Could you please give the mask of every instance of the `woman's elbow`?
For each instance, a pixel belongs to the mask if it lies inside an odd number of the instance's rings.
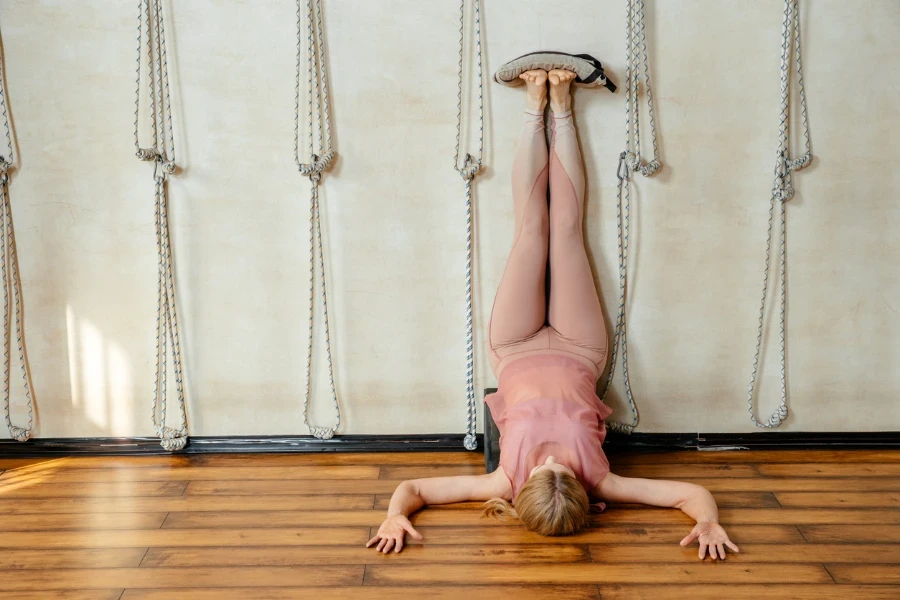
[[[673,507],[682,510],[690,504],[705,500],[712,499],[712,495],[705,487],[691,483],[683,483],[682,492]]]
[[[395,490],[395,494],[414,495],[418,495],[418,491],[414,481],[412,480],[405,480],[400,483]]]

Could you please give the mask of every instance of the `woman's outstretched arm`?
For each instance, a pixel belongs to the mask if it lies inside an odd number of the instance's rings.
[[[476,476],[439,477],[404,481],[397,488],[392,496],[388,510],[388,515],[375,536],[367,544],[367,548],[377,543],[377,550],[384,553],[392,551],[400,552],[404,544],[404,538],[407,533],[417,540],[421,540],[422,536],[414,529],[409,519],[412,514],[426,505],[448,504],[458,502],[484,500],[500,497],[504,498],[510,495],[511,489],[509,481],[501,469],[497,469],[494,473]]]
[[[736,552],[740,549],[732,543],[719,523],[717,505],[711,493],[701,486],[682,482],[620,477],[610,473],[593,490],[594,495],[606,501],[617,503],[636,503],[680,509],[697,523],[691,533],[681,541],[681,545],[685,546],[697,540],[700,546],[699,553],[700,559],[704,559],[708,549],[711,558],[725,559],[725,546]]]

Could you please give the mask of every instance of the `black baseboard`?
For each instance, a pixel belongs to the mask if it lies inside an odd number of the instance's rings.
[[[326,440],[320,440],[310,436],[274,436],[190,437],[187,447],[172,454],[249,453],[312,453],[349,452],[464,451],[462,434],[433,434],[429,435],[345,435]],[[149,455],[170,454],[161,448],[157,438],[39,438],[23,442],[8,440],[0,441],[0,457],[66,456],[71,455]],[[479,435],[477,453],[484,449]]]
[[[695,451],[785,449],[900,449],[900,432],[763,432],[759,433],[708,434],[686,433],[635,433],[631,435],[609,434],[605,446],[609,452],[691,450]],[[319,440],[309,436],[269,436],[191,437],[188,446],[175,454],[258,453],[389,452],[456,451],[464,452],[462,434],[433,434],[429,435],[352,435],[338,436],[330,440]],[[90,455],[155,455],[166,454],[156,438],[39,438],[22,443],[11,440],[0,440],[0,457],[24,457]],[[477,452],[484,452],[484,436],[479,434]],[[493,445],[500,437],[494,430]],[[487,426],[490,433],[493,423],[489,419]]]
[[[697,450],[716,450],[731,447],[750,450],[779,449],[900,449],[900,431],[883,431],[881,432],[770,432],[748,433],[705,433],[697,434]]]

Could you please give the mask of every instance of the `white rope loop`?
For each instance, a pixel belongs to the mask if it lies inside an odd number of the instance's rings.
[[[326,276],[320,214],[319,187],[323,175],[330,167],[336,156],[332,146],[325,43],[320,0],[297,0],[297,50],[296,63],[294,156],[299,172],[310,180],[310,205],[309,238],[310,242],[308,340],[303,407],[304,423],[315,438],[326,440],[334,436],[341,424],[341,412],[335,385],[328,310]],[[321,300],[323,311],[325,346],[330,391],[336,417],[333,427],[318,426],[311,423],[309,417],[309,404],[312,392],[312,362],[314,345],[315,276],[317,262],[321,277]],[[300,144],[300,108],[301,74],[303,69],[304,29],[306,33],[307,133],[307,146],[309,159],[306,163],[301,159]]]
[[[482,162],[481,157],[477,159],[468,153],[465,156],[462,166],[457,167],[457,170],[465,182],[470,182],[478,175],[482,168]]]
[[[616,172],[618,180],[616,213],[617,227],[619,287],[614,336],[608,374],[601,396],[605,400],[614,378],[618,354],[621,346],[623,379],[626,398],[632,414],[631,423],[608,421],[606,426],[612,431],[629,434],[637,428],[639,421],[639,413],[631,387],[628,366],[627,341],[628,250],[630,230],[630,187],[631,173],[636,172],[645,177],[652,176],[661,169],[653,104],[645,28],[643,0],[626,0],[626,30],[625,115],[625,149],[620,153]],[[646,92],[652,147],[652,158],[648,161],[641,156],[639,95],[642,76]]]
[[[23,327],[21,313],[21,287],[9,196],[7,165],[4,159],[0,164],[0,195],[2,195],[2,215],[0,215],[0,238],[2,238],[3,254],[0,258],[0,278],[2,278],[4,299],[3,304],[4,332],[3,343],[4,365],[4,380],[3,403],[4,417],[10,437],[22,443],[30,439],[32,434],[34,410],[30,387],[30,381],[27,362],[25,358]],[[21,427],[13,424],[10,409],[11,360],[10,347],[13,326],[14,326],[28,414],[26,427]],[[9,309],[9,298],[11,294],[13,299],[13,315]]]
[[[155,426],[156,435],[160,438],[160,446],[167,451],[172,452],[178,451],[183,449],[187,446],[188,438],[187,433],[183,430],[178,430],[165,426]]]
[[[15,335],[28,415],[26,428],[12,425],[9,406],[9,387],[11,371],[10,357],[8,353],[10,330],[10,321],[6,300],[4,304],[4,374],[4,414],[8,429],[12,438],[23,443],[32,437],[34,405],[31,393],[29,368],[26,358],[21,306],[21,280],[18,268],[18,260],[12,218],[11,206],[7,182],[2,184],[3,206],[2,224],[3,254],[2,278],[5,297],[11,292],[13,298]],[[7,262],[10,276],[7,278]]]
[[[474,384],[474,359],[472,268],[473,246],[472,226],[473,222],[472,197],[472,184],[482,168],[484,151],[484,113],[483,60],[480,0],[472,0],[473,4],[474,33],[473,37],[476,69],[478,120],[478,147],[477,156],[467,153],[461,158],[461,151],[463,132],[463,92],[465,76],[464,62],[466,37],[466,0],[460,0],[459,34],[460,42],[459,47],[456,146],[454,161],[454,168],[461,176],[465,183],[466,249],[465,279],[466,329],[466,399],[467,413],[464,446],[469,451],[477,449],[477,408]]]
[[[758,323],[758,332],[747,399],[748,410],[751,420],[758,428],[778,428],[788,418],[786,374],[786,303],[787,299],[786,276],[786,202],[793,197],[792,173],[805,167],[811,162],[811,155],[808,118],[802,72],[799,12],[798,0],[784,0],[780,74],[781,102],[774,182],[770,201],[764,271]],[[781,403],[766,421],[760,421],[755,414],[753,403],[761,353],[771,258],[775,206],[778,206],[780,225],[778,242],[780,255],[778,281],[779,307],[779,339]],[[790,103],[791,61],[794,58],[801,115],[803,152],[798,158],[790,158]]]
[[[2,240],[2,257],[0,257],[0,275],[3,285],[3,312],[4,326],[3,337],[4,373],[3,406],[4,417],[10,437],[20,442],[25,442],[32,437],[34,414],[34,403],[31,393],[29,367],[26,359],[21,306],[21,281],[18,269],[18,260],[13,226],[9,186],[9,170],[14,167],[15,159],[5,85],[5,73],[3,69],[4,56],[0,56],[0,112],[6,140],[6,155],[0,157],[0,193],[2,205],[2,214],[0,214],[0,240]],[[26,427],[17,426],[12,422],[10,402],[10,386],[12,369],[10,349],[13,326],[14,328],[28,415]],[[10,314],[10,295],[12,297],[13,315]]]
[[[151,406],[151,423],[163,449],[172,452],[183,449],[188,444],[188,428],[185,401],[182,352],[178,326],[174,266],[169,229],[167,185],[168,178],[176,172],[175,149],[168,75],[164,17],[160,0],[138,0],[136,83],[134,133],[135,155],[139,160],[153,163],[155,225],[158,259],[156,336],[156,368]],[[141,146],[139,132],[142,79],[141,62],[145,56],[147,61],[146,84],[152,142],[151,146]],[[179,424],[177,428],[167,425],[168,393],[167,387],[168,349],[171,344]]]
[[[331,151],[323,156],[312,154],[310,163],[298,163],[299,172],[304,176],[309,178],[312,182],[317,184],[321,181],[322,175],[330,166],[335,156],[335,152]]]

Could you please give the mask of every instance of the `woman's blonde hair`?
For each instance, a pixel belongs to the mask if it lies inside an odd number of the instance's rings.
[[[487,501],[484,505],[481,517],[500,517],[518,518],[528,530],[547,536],[568,535],[576,533],[586,525],[589,516],[590,506],[587,494],[580,482],[572,474],[545,469],[538,472],[527,480],[520,490],[515,500],[515,507],[505,500],[498,498]]]

